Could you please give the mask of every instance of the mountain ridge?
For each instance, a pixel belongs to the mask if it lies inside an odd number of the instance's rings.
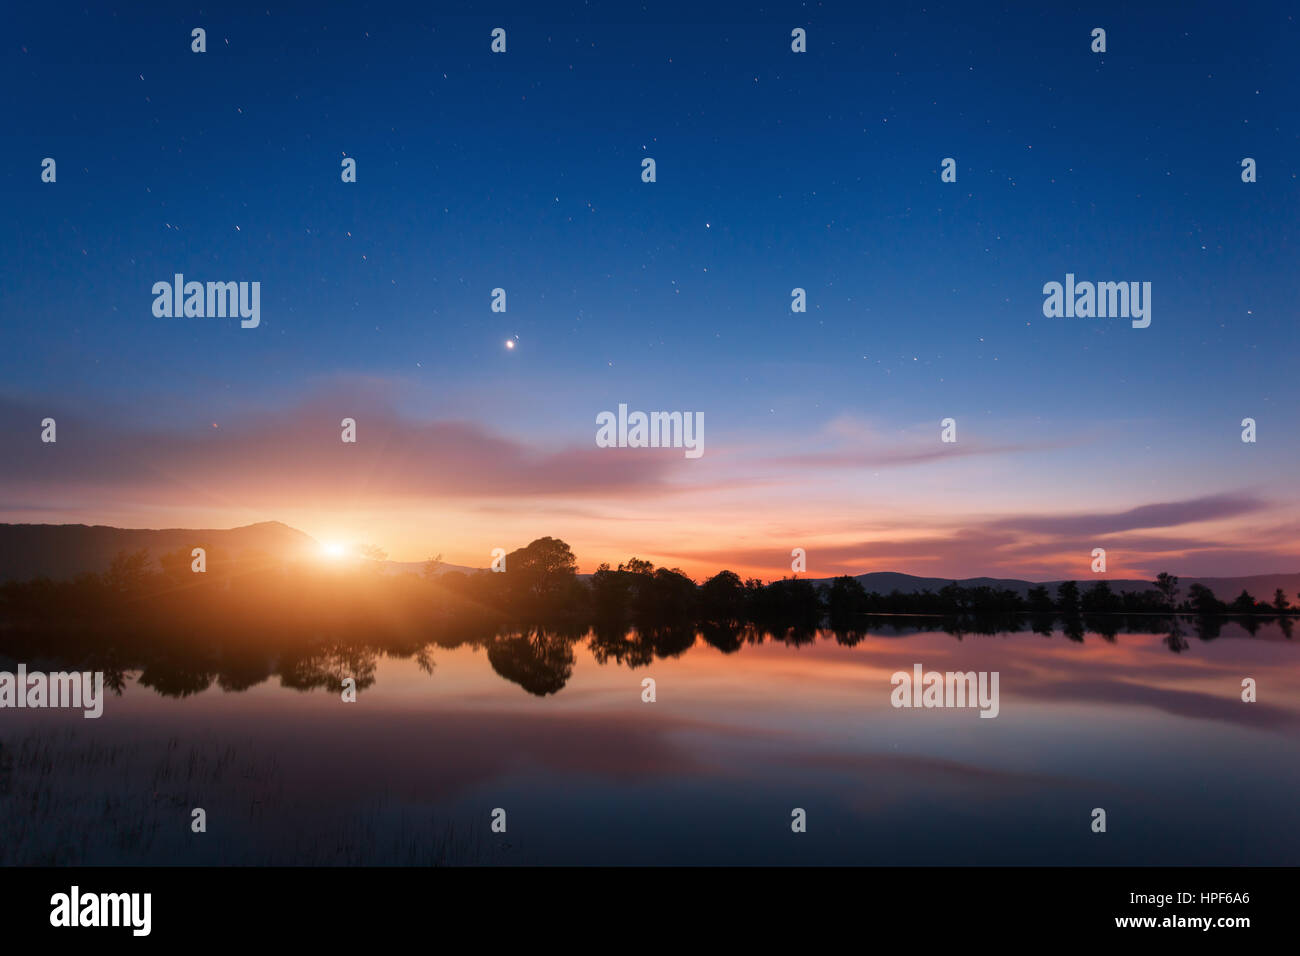
[[[107,570],[117,552],[147,550],[155,562],[161,555],[183,548],[203,547],[213,552],[223,551],[235,555],[251,552],[263,552],[278,560],[296,560],[319,552],[320,544],[310,536],[279,521],[266,521],[229,529],[127,529],[106,525],[68,524],[0,524],[0,581],[25,580],[43,576],[55,579],[70,578],[82,573],[101,573]]]
[[[896,589],[903,593],[916,593],[926,589],[936,592],[952,582],[966,588],[983,586],[1014,591],[1024,598],[1032,588],[1043,586],[1055,597],[1057,588],[1066,581],[1074,580],[1083,592],[1097,581],[1105,580],[1114,592],[1155,590],[1154,580],[1119,578],[1100,575],[1043,581],[988,577],[952,578],[923,577],[899,572],[870,572],[853,575],[867,591],[886,594]],[[1185,597],[1191,584],[1200,584],[1209,588],[1221,599],[1230,600],[1245,588],[1256,598],[1271,599],[1276,588],[1281,587],[1289,599],[1294,600],[1300,590],[1300,572],[1239,576],[1177,576],[1180,595]],[[810,579],[819,584],[829,583],[833,577]]]
[[[269,520],[228,529],[128,529],[105,525],[69,524],[0,524],[0,582],[38,577],[69,578],[84,572],[103,573],[119,551],[149,550],[152,560],[180,548],[203,547],[236,555],[247,552],[262,552],[277,560],[294,561],[318,555],[321,547],[315,538],[280,521]],[[1024,597],[1032,587],[1046,586],[1053,595],[1064,579],[1045,581],[981,576],[962,578],[923,576],[893,571],[875,571],[853,575],[867,591],[916,593],[927,589],[936,592],[952,582],[967,588],[983,586],[1011,590]],[[1257,598],[1270,599],[1278,586],[1293,600],[1300,591],[1300,572],[1240,576],[1180,576],[1179,585],[1184,597],[1191,584],[1198,583],[1210,588],[1219,598],[1229,600],[1245,589]],[[1114,592],[1153,590],[1153,581],[1091,575],[1074,579],[1084,590],[1097,580],[1106,580]],[[383,561],[384,569],[391,573],[421,573],[426,562]],[[444,563],[437,573],[487,570]],[[804,577],[816,584],[829,584],[833,577]]]

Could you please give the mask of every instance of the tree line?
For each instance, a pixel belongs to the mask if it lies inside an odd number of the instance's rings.
[[[597,661],[635,667],[682,654],[701,640],[726,654],[770,640],[795,646],[812,643],[822,634],[851,647],[872,633],[885,636],[940,630],[956,635],[993,634],[1024,629],[1081,642],[1089,632],[1108,640],[1125,633],[1160,633],[1175,654],[1189,647],[1185,629],[1206,641],[1216,637],[1230,614],[1250,635],[1270,619],[1290,638],[1294,610],[1282,594],[1266,605],[1245,594],[1226,604],[1194,584],[1182,598],[1176,577],[1162,575],[1143,592],[1115,594],[1103,580],[1082,591],[1076,582],[1064,582],[1053,593],[1039,584],[1023,597],[1011,590],[950,584],[935,592],[874,594],[848,575],[820,584],[797,577],[765,582],[723,571],[698,584],[680,570],[636,558],[581,578],[567,543],[544,537],[506,556],[507,573],[443,571],[435,558],[418,574],[384,574],[378,556],[345,568],[312,561],[288,565],[256,552],[232,557],[209,551],[207,572],[193,573],[188,550],[152,560],[147,552],[120,553],[106,572],[58,581],[43,578],[0,585],[0,656],[105,672],[107,685],[120,692],[129,672],[139,672],[138,682],[170,697],[197,694],[215,682],[226,690],[245,690],[276,674],[286,688],[338,690],[345,676],[369,688],[380,656],[412,657],[426,670],[434,669],[434,648],[483,647],[494,671],[534,694],[552,694],[564,686],[575,662],[574,646],[583,639]]]
[[[660,627],[690,622],[705,625],[810,626],[853,627],[876,615],[921,615],[961,620],[1008,621],[1024,617],[1068,620],[1093,615],[1176,615],[1268,617],[1300,613],[1280,588],[1268,603],[1244,591],[1226,603],[1201,584],[1192,584],[1183,596],[1177,577],[1163,572],[1145,590],[1117,592],[1103,579],[1084,589],[1075,581],[1062,582],[1053,592],[1039,584],[1023,595],[1013,590],[951,583],[935,591],[869,593],[858,579],[844,574],[820,585],[798,576],[765,582],[724,570],[698,584],[678,568],[658,567],[636,556],[614,568],[604,563],[585,580],[577,575],[577,561],[567,542],[545,536],[505,556],[505,573],[440,571],[440,559],[430,559],[422,576],[381,574],[383,553],[375,549],[347,571],[307,562],[287,566],[264,554],[246,553],[236,557],[210,552],[206,573],[193,573],[189,551],[183,549],[152,561],[148,551],[120,552],[104,574],[85,573],[70,581],[35,580],[0,584],[0,616],[9,621],[177,613],[197,604],[219,618],[235,613],[244,602],[275,604],[271,617],[281,620],[294,611],[316,618],[321,608],[346,617],[383,592],[391,607],[446,621],[457,619],[483,624],[515,621],[566,622],[572,625]]]

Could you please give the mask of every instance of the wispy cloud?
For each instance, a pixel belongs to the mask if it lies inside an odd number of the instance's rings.
[[[317,397],[286,412],[226,422],[196,423],[192,430],[131,428],[111,420],[95,421],[81,414],[57,413],[58,442],[41,444],[39,423],[47,413],[10,402],[0,403],[0,436],[7,453],[0,461],[0,487],[7,507],[20,508],[72,489],[96,488],[100,493],[194,501],[196,496],[266,503],[332,494],[348,501],[376,497],[433,496],[447,497],[580,496],[620,493],[650,496],[674,492],[674,478],[684,473],[679,449],[621,449],[614,455],[593,446],[535,447],[466,421],[413,422],[365,396]],[[340,423],[347,416],[357,421],[357,443],[342,443]]]
[[[1119,512],[1056,516],[1015,516],[991,523],[991,527],[1009,529],[1027,533],[1084,536],[1099,536],[1132,530],[1173,527],[1239,516],[1267,509],[1268,503],[1252,495],[1238,494],[1221,494],[1173,502],[1148,504]]]
[[[1000,441],[984,435],[965,435],[955,442],[940,442],[940,424],[911,427],[903,431],[887,432],[871,424],[846,416],[840,416],[829,421],[805,442],[806,450],[761,458],[760,465],[797,468],[878,468],[901,467],[975,457],[1009,455],[1053,450],[1071,446],[1078,442],[1056,439],[1043,439],[1031,441]]]

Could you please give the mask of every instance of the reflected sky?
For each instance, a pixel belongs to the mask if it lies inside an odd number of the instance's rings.
[[[1113,642],[1089,633],[1082,643],[1030,633],[957,637],[941,632],[867,638],[848,648],[824,633],[802,647],[769,640],[726,655],[700,640],[685,653],[637,668],[597,663],[584,639],[575,643],[570,677],[560,692],[538,697],[494,672],[483,647],[434,648],[430,671],[411,658],[384,656],[354,705],[330,691],[285,689],[276,677],[236,694],[213,687],[188,697],[165,697],[130,680],[97,722],[64,712],[4,711],[4,802],[40,795],[48,810],[32,816],[4,862],[288,863],[1085,864],[1297,864],[1300,840],[1290,819],[1300,786],[1300,672],[1295,645],[1270,623],[1252,639],[1231,623],[1221,637],[1170,655],[1166,634],[1120,634]],[[889,675],[917,663],[927,670],[998,670],[1001,714],[980,720],[976,709],[893,709]],[[208,810],[208,834],[188,833],[193,806]],[[497,806],[507,810],[507,834],[489,833],[489,815]],[[1240,701],[1242,678],[1257,680],[1258,702]],[[1089,830],[1094,807],[1107,810],[1107,833]],[[807,810],[807,833],[791,833],[791,811]],[[657,681],[657,702],[640,701],[644,677]]]

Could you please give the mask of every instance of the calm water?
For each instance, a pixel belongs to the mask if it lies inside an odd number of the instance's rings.
[[[100,721],[61,711],[0,710],[0,863],[40,863],[965,864],[1300,864],[1300,733],[1300,652],[1274,623],[1252,636],[1230,623],[1214,641],[1192,638],[1178,654],[1160,634],[1085,635],[1082,642],[1030,633],[956,637],[942,632],[868,636],[848,647],[824,632],[799,647],[768,639],[727,654],[699,639],[684,652],[636,667],[595,656],[586,639],[534,648],[432,647],[419,656],[324,662],[339,674],[374,667],[357,703],[344,705],[336,691],[288,689],[278,675],[235,693],[212,685],[188,696],[164,696],[129,672],[122,696],[110,696]],[[927,670],[1000,672],[1000,716],[981,720],[974,709],[893,709],[889,675],[917,663]],[[494,807],[506,810],[507,833],[493,834],[488,825]],[[193,807],[207,810],[207,833],[189,832]],[[1107,833],[1090,832],[1092,808],[1107,810]],[[1243,677],[1258,681],[1258,702],[1240,701]],[[807,833],[791,833],[791,810],[807,811]],[[644,677],[657,681],[657,702],[640,701]]]

